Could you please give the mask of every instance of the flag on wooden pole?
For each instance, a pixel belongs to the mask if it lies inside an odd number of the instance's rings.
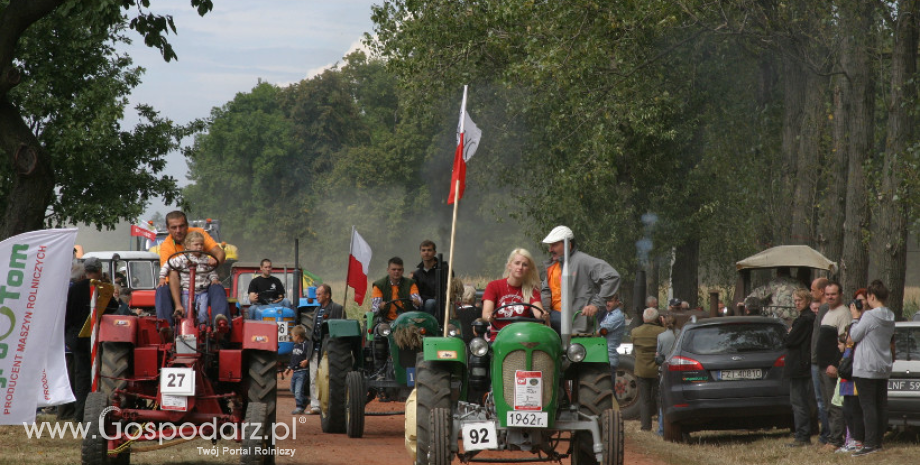
[[[467,163],[477,150],[482,133],[466,112],[466,88],[465,86],[457,137],[457,147],[455,152],[448,204],[452,204],[461,199],[465,190],[466,168]],[[459,181],[459,189],[456,188]]]
[[[347,279],[347,285],[353,288],[355,292],[355,302],[359,305],[363,305],[364,299],[366,295],[370,260],[372,256],[372,251],[369,245],[360,235],[357,231],[353,229],[350,251]]]

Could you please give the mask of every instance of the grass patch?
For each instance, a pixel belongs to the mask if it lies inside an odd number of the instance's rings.
[[[642,432],[638,421],[627,421],[626,434],[634,446],[639,448],[640,453],[654,457],[664,463],[686,465],[814,465],[853,464],[855,459],[848,454],[839,454],[824,451],[817,447],[787,448],[784,445],[793,441],[788,430],[726,431],[712,431],[691,433],[691,444],[676,444],[665,441],[653,432]],[[915,434],[899,434],[892,437],[886,436],[883,450],[864,459],[874,465],[901,465],[917,462],[920,451],[920,444]]]

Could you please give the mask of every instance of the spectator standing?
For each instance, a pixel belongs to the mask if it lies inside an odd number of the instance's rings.
[[[92,280],[102,280],[101,261],[94,257],[85,260],[83,264],[85,278],[74,283],[69,289],[67,297],[65,320],[65,343],[72,351],[74,376],[73,389],[75,397],[73,416],[77,421],[84,421],[84,408],[86,399],[91,389],[92,381],[91,375],[92,367],[90,337],[81,337],[80,333],[85,323],[91,314],[91,298],[94,286]],[[105,313],[113,313],[117,311],[118,307],[117,299],[113,297],[108,302]]]
[[[810,444],[811,428],[811,419],[809,405],[809,383],[811,383],[811,339],[816,315],[810,308],[812,296],[808,290],[801,288],[795,290],[793,294],[793,302],[798,314],[785,338],[784,343],[787,352],[785,361],[784,378],[790,379],[790,401],[792,406],[794,423],[794,441],[786,447],[800,447]]]
[[[812,303],[811,308],[817,305],[816,316],[811,338],[811,365],[813,389],[820,428],[820,433],[817,445],[823,445],[828,443],[829,431],[827,406],[831,399],[825,399],[823,391],[821,387],[822,371],[818,366],[817,349],[818,337],[820,329],[821,320],[828,311],[828,306],[826,302],[825,291],[826,287],[829,282],[827,278],[821,277],[816,279],[812,282],[810,290],[812,297]]]
[[[818,366],[821,371],[821,386],[828,415],[828,443],[824,446],[827,451],[835,451],[844,445],[845,423],[842,408],[831,403],[836,387],[838,378],[836,367],[841,355],[838,345],[839,337],[844,334],[851,321],[851,317],[849,309],[841,303],[841,289],[839,283],[831,281],[827,285],[824,291],[826,302],[829,309],[822,319],[818,334],[817,353]]]
[[[607,331],[605,336],[607,340],[608,356],[611,369],[611,376],[613,385],[616,386],[616,375],[619,359],[618,349],[626,332],[626,320],[618,293],[610,297],[606,302],[606,313],[601,319],[599,323],[600,328]]]
[[[889,293],[882,281],[874,280],[867,289],[867,300],[870,310],[864,312],[859,320],[851,329],[850,335],[856,344],[853,375],[863,413],[865,429],[864,449],[854,452],[853,456],[862,456],[877,452],[882,446],[882,437],[887,425],[887,382],[892,370],[892,356],[890,346],[894,331],[895,319],[893,312],[885,306]]]
[[[546,277],[542,284],[541,296],[544,309],[550,310],[551,325],[557,332],[561,332],[561,281],[565,239],[569,239],[569,267],[572,277],[570,281],[571,289],[571,301],[573,313],[580,310],[581,314],[573,324],[573,330],[587,331],[590,323],[596,321],[599,309],[604,307],[606,299],[617,293],[620,283],[620,275],[606,262],[582,252],[577,249],[573,232],[567,226],[557,226],[541,241],[549,246],[550,260],[546,262]]]
[[[285,376],[290,376],[290,389],[294,395],[295,399],[295,408],[292,412],[292,415],[296,415],[303,414],[307,406],[304,385],[305,379],[309,371],[309,360],[307,357],[307,352],[306,329],[301,325],[295,325],[290,332],[294,343],[289,364],[284,373]]]
[[[679,331],[676,326],[676,321],[674,315],[668,314],[659,316],[662,325],[666,330],[657,336],[657,341],[655,358],[655,362],[660,368],[671,352]],[[657,433],[659,436],[663,436],[663,412],[661,406],[660,398],[659,400],[658,421],[659,425]]]
[[[634,348],[635,360],[634,373],[636,377],[639,393],[641,431],[651,431],[651,417],[656,408],[656,404],[658,400],[659,382],[658,378],[659,372],[655,357],[657,347],[658,335],[666,330],[659,324],[659,313],[657,309],[648,308],[643,311],[643,324],[632,331],[632,339]]]
[[[646,298],[645,305],[646,308],[656,308],[657,310],[659,302],[657,297],[651,295]]]
[[[345,313],[342,306],[333,302],[331,298],[331,287],[327,284],[321,284],[316,291],[316,296],[319,307],[314,311],[312,329],[306,349],[306,360],[309,360],[309,384],[311,409],[309,413],[317,415],[320,411],[320,407],[318,389],[316,383],[321,348],[322,322],[329,319],[345,319]]]

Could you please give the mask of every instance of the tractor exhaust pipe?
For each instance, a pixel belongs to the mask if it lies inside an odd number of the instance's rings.
[[[571,283],[571,272],[569,266],[569,240],[566,236],[564,240],[564,250],[561,277],[561,323],[560,332],[563,346],[563,350],[567,350],[571,342],[572,324],[571,291],[570,287]]]

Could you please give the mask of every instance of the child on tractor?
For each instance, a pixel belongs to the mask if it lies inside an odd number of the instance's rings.
[[[208,322],[208,288],[211,283],[220,284],[217,273],[209,263],[209,256],[199,252],[204,249],[204,236],[196,231],[189,231],[183,243],[184,247],[191,253],[174,256],[160,269],[160,278],[166,278],[171,268],[178,271],[180,278],[181,295],[175,302],[175,308],[174,317],[178,318],[184,315],[183,302],[187,302],[189,294],[192,290],[191,286],[194,285],[196,314],[198,323]],[[192,266],[196,267],[195,283],[190,283],[190,270]],[[216,319],[227,318],[223,315],[218,315]]]

